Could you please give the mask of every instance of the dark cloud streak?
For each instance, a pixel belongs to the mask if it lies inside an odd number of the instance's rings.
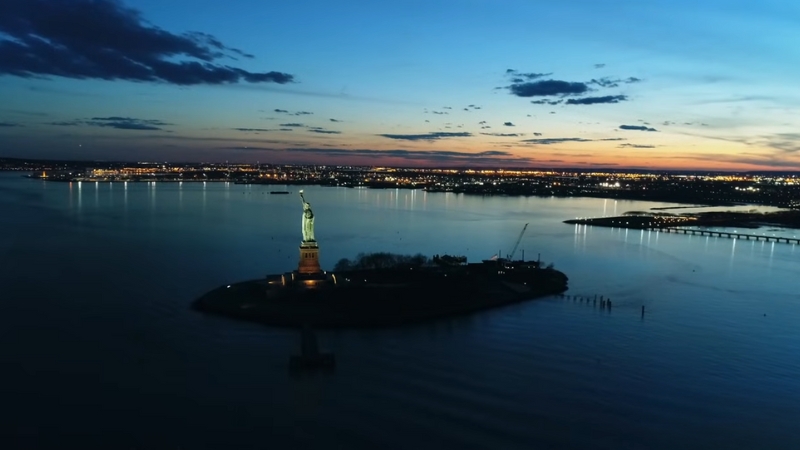
[[[580,138],[573,137],[569,138],[550,138],[528,139],[520,141],[526,143],[531,143],[543,145],[550,145],[568,142],[591,142],[593,139]]]
[[[508,88],[512,94],[521,97],[551,96],[560,95],[577,95],[585,93],[589,91],[589,87],[584,83],[580,82],[571,82],[559,80],[543,80],[541,81],[511,84]]]
[[[625,79],[614,78],[606,77],[591,80],[586,84],[593,84],[605,88],[613,88],[617,87],[621,84],[628,84],[641,82],[642,80],[638,78],[634,77],[629,77]]]
[[[457,137],[469,137],[473,135],[468,132],[431,132],[426,134],[379,134],[378,136],[396,140],[421,141],[432,141],[446,138]]]
[[[440,150],[399,150],[350,149],[334,148],[301,148],[283,149],[236,146],[238,147],[225,147],[221,150],[252,151],[261,151],[276,154],[304,154],[316,156],[351,157],[384,158],[395,158],[418,162],[452,163],[457,164],[526,164],[532,162],[531,158],[518,157],[506,151],[491,150],[474,153]]]
[[[294,76],[281,72],[252,72],[220,63],[220,58],[253,57],[237,49],[227,47],[214,37],[206,33],[194,32],[178,35],[149,24],[138,11],[113,0],[4,0],[0,20],[0,73],[26,78],[53,76],[81,79],[123,80],[145,82],[161,82],[180,85],[251,83],[291,83]]]
[[[657,132],[658,130],[654,128],[646,127],[648,126],[630,125],[621,125],[620,124],[619,129],[623,130],[634,131],[638,131]]]
[[[539,104],[556,105],[560,104],[564,101],[562,100],[551,100],[544,99],[540,100],[534,100],[530,102],[533,104]]]
[[[618,144],[618,148],[626,148],[647,149],[651,149],[656,147],[653,145],[644,145],[638,144],[624,143],[619,145]]]
[[[587,97],[576,99],[568,99],[565,104],[574,105],[581,105],[604,104],[610,104],[617,103],[628,100],[628,97],[624,95],[615,95],[613,96]]]
[[[323,134],[341,134],[341,132],[339,131],[330,130],[318,129],[310,129],[309,131],[311,132]]]
[[[172,124],[159,120],[151,119],[142,119],[114,116],[109,117],[94,117],[90,119],[86,119],[70,121],[52,122],[49,125],[62,126],[93,126],[107,128],[112,128],[125,130],[148,131],[153,131],[162,130],[162,126],[168,126]]]

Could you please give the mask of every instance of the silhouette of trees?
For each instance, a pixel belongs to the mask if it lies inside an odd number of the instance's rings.
[[[412,268],[421,267],[429,263],[428,257],[422,254],[408,255],[404,255],[385,252],[379,252],[375,253],[359,253],[354,260],[343,258],[338,261],[334,267],[334,271],[361,270],[385,269],[400,268]]]
[[[334,271],[339,272],[343,271],[352,270],[352,261],[347,258],[341,258],[334,266]]]
[[[456,266],[463,265],[467,263],[467,258],[464,256],[453,256],[444,254],[446,255],[434,255],[432,262],[437,265],[441,267],[446,266]]]

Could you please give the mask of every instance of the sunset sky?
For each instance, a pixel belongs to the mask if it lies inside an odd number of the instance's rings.
[[[557,167],[610,167],[741,170],[800,170],[800,2],[780,0],[615,0],[312,1],[196,0],[4,0],[0,12],[0,157],[154,161],[210,161],[418,166]]]

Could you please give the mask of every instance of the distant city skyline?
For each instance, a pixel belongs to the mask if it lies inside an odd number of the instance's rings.
[[[0,157],[76,159],[296,163],[446,167],[573,167],[723,170],[800,170],[800,52],[800,5],[782,1],[614,1],[565,0],[561,2],[497,1],[294,2],[270,5],[249,0],[235,2],[128,0],[7,0],[0,21]]]

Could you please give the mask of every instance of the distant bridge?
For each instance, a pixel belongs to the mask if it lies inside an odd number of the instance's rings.
[[[695,235],[751,240],[762,240],[768,242],[779,242],[794,244],[800,244],[800,238],[793,238],[770,236],[745,234],[721,231],[716,231],[692,229],[673,227],[649,227],[648,230],[657,231],[662,231],[668,233],[686,234]]]

